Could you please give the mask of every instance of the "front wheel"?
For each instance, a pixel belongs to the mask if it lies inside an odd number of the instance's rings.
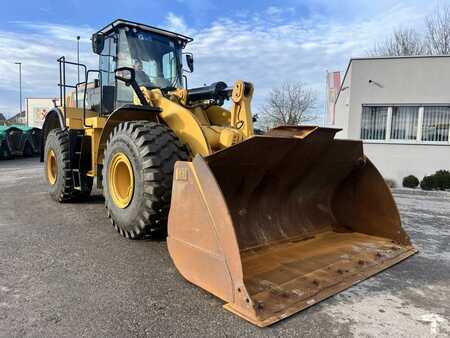
[[[186,149],[173,132],[166,126],[152,122],[144,121],[133,121],[122,123],[115,127],[108,140],[105,153],[103,169],[103,188],[107,213],[117,231],[126,238],[137,239],[151,235],[157,231],[166,229],[171,196],[173,169],[176,161],[188,159]]]

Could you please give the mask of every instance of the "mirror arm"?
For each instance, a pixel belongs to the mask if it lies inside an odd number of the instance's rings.
[[[130,84],[133,89],[138,97],[138,98],[143,106],[152,106],[147,100],[144,95],[142,91],[136,81],[134,79],[130,81]]]
[[[116,79],[117,79],[124,82],[126,86],[131,86],[138,97],[138,98],[140,102],[143,106],[152,106],[147,100],[146,98],[135,79],[135,71],[133,68],[127,67],[120,67],[115,70],[115,74]],[[126,71],[130,72],[131,78],[126,78],[122,76],[118,76],[117,73],[121,71]]]

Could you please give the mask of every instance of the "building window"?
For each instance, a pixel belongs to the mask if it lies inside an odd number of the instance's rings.
[[[368,140],[384,140],[386,137],[386,126],[388,107],[374,106],[363,106],[362,114],[361,131],[361,139]]]
[[[390,138],[394,140],[416,140],[417,138],[419,107],[409,106],[400,106],[396,107],[392,107],[392,114],[391,127]]]
[[[427,141],[442,142],[449,141],[450,110],[450,107],[436,106],[425,106],[423,114],[422,133],[422,141]]]
[[[411,142],[427,142],[450,143],[450,106],[363,106],[361,118],[361,139],[366,140],[379,140]]]

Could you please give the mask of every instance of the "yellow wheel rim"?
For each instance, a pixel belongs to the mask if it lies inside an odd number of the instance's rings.
[[[52,185],[56,184],[58,174],[57,161],[56,156],[53,150],[51,148],[48,152],[47,159],[47,174],[48,182]]]
[[[130,203],[132,199],[134,190],[134,175],[132,166],[130,161],[124,153],[120,152],[114,155],[110,163],[108,171],[108,181],[109,191],[113,201],[115,205],[119,208],[126,208]]]

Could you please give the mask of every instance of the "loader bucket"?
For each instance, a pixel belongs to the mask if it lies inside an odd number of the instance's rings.
[[[269,325],[323,300],[404,259],[416,252],[402,228],[398,211],[389,189],[373,164],[364,155],[361,141],[334,140],[336,129],[307,127],[289,128],[276,128],[266,135],[252,137],[241,143],[203,158],[197,155],[192,162],[177,162],[175,166],[172,199],[168,228],[168,249],[177,268],[186,279],[224,300],[226,309],[261,327]]]

